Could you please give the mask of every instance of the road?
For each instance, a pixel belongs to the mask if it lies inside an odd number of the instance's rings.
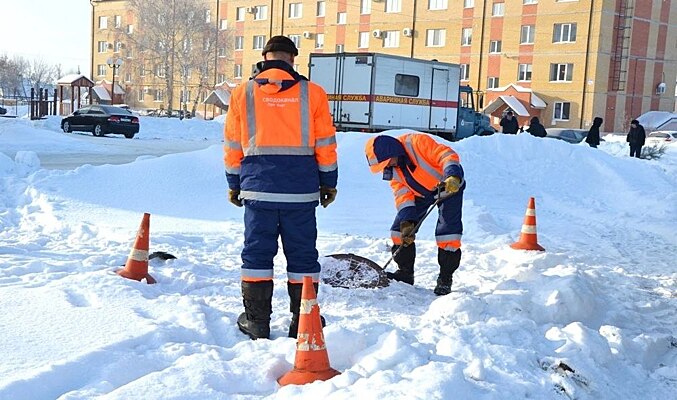
[[[138,157],[146,155],[155,156],[200,150],[221,142],[204,140],[184,140],[176,139],[170,140],[134,139],[130,140],[120,136],[93,137],[85,134],[81,135],[77,134],[71,136],[92,146],[75,147],[73,153],[66,153],[61,149],[56,149],[52,152],[48,149],[41,149],[36,151],[43,168],[50,169],[73,169],[83,165],[123,164],[135,161]],[[15,154],[8,153],[10,157],[14,158]]]

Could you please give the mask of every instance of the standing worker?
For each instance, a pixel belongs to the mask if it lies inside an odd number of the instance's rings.
[[[451,293],[452,275],[459,268],[461,257],[462,213],[463,193],[466,185],[459,157],[452,149],[433,140],[429,135],[409,133],[397,138],[383,135],[372,138],[367,142],[365,150],[370,168],[373,173],[383,172],[383,180],[389,180],[394,195],[397,214],[391,229],[391,237],[394,244],[391,250],[394,254],[399,249],[393,259],[398,265],[398,270],[393,273],[387,273],[388,278],[414,285],[414,266],[416,253],[415,242],[415,227],[436,200],[436,196],[449,196],[438,204],[439,214],[435,232],[438,249],[438,261],[440,269],[434,293],[439,296]]]
[[[316,245],[317,231],[315,209],[319,201],[324,208],[335,200],[338,173],[335,132],[325,91],[293,70],[294,58],[299,53],[293,41],[284,36],[274,36],[267,43],[262,52],[264,59],[256,76],[233,91],[225,127],[225,162],[230,202],[239,207],[244,206],[244,245],[241,255],[242,261],[241,280],[244,309],[237,322],[239,329],[253,339],[270,338],[270,317],[272,312],[273,280],[273,260],[278,250],[278,237],[281,237],[283,249],[287,262],[288,291],[292,316],[288,336],[297,337],[303,276],[311,276],[317,290],[320,274]]]
[[[509,134],[517,134],[519,128],[517,119],[514,116],[512,111],[508,111],[504,117],[501,120],[499,124],[502,128],[502,133]]]
[[[630,149],[630,157],[641,158],[641,150],[645,142],[646,135],[644,127],[640,124],[638,120],[632,120],[630,129],[628,134],[625,140],[629,143]]]

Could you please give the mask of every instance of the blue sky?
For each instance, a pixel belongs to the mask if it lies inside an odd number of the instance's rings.
[[[0,0],[0,54],[20,55],[30,59],[42,58],[51,64],[61,64],[64,72],[75,70],[79,67],[82,73],[89,75],[90,42],[91,6],[88,0]]]

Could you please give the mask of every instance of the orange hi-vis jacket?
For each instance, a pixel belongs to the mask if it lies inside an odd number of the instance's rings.
[[[240,190],[240,197],[252,205],[273,206],[283,208],[295,208],[318,205],[320,186],[336,187],[338,175],[335,130],[329,110],[327,96],[322,88],[297,74],[290,67],[282,66],[278,62],[234,90],[231,97],[225,128],[224,158],[229,188]]]

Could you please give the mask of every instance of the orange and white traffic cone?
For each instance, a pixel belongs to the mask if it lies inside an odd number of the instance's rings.
[[[134,244],[131,250],[124,268],[116,271],[117,274],[126,278],[140,281],[145,278],[148,284],[153,284],[157,281],[148,273],[149,247],[149,229],[150,213],[144,213]]]
[[[520,239],[516,242],[510,245],[510,248],[522,250],[529,250],[546,251],[543,247],[538,244],[537,239],[536,221],[535,202],[534,196],[530,198],[521,231]]]
[[[300,309],[296,352],[294,369],[278,379],[278,383],[282,386],[290,384],[302,385],[318,380],[327,380],[341,373],[333,369],[330,366],[323,334],[319,308],[311,276],[304,276]]]

